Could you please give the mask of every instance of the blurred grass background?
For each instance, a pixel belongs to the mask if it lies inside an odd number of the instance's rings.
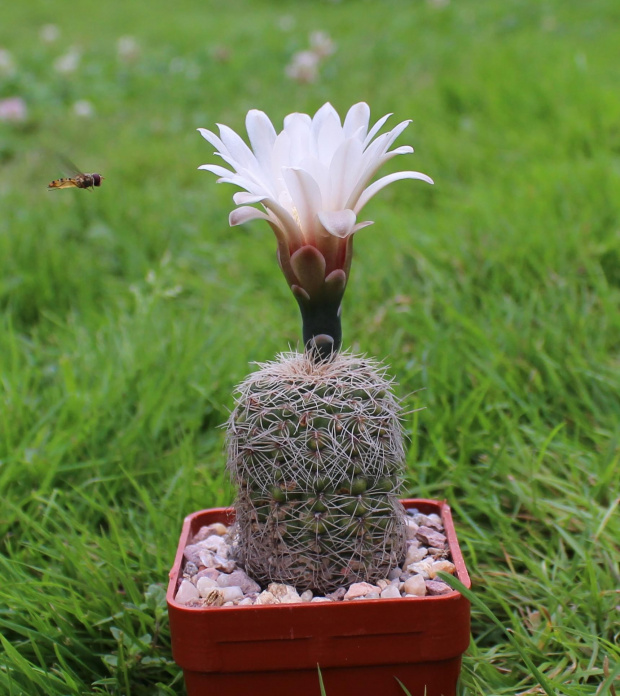
[[[431,174],[437,185],[401,181],[380,193],[364,212],[376,225],[360,233],[343,312],[345,345],[388,361],[408,408],[426,407],[410,417],[407,496],[448,498],[477,596],[505,627],[502,631],[476,606],[459,694],[612,694],[617,675],[620,411],[620,69],[618,46],[620,5],[613,0],[474,0],[211,1],[71,3],[33,0],[1,4],[0,100],[20,96],[28,111],[23,120],[0,120],[0,565],[0,693],[13,695],[183,694],[182,679],[171,658],[163,592],[183,517],[191,511],[230,502],[233,494],[225,477],[221,426],[232,404],[232,389],[256,362],[299,342],[299,313],[274,260],[275,242],[266,224],[228,229],[232,190],[196,167],[215,158],[195,129],[223,122],[241,132],[248,108],[265,109],[278,128],[289,111],[314,111],[328,100],[343,114],[355,101],[368,100],[375,118],[393,111],[392,123],[414,119],[397,144],[413,144],[417,153],[393,164]],[[311,31],[326,31],[336,46],[313,83],[299,83],[284,74],[295,52],[308,49]],[[107,178],[98,190],[46,192],[48,180],[59,177],[56,152]]]

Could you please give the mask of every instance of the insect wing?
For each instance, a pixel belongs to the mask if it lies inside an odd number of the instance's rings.
[[[63,155],[58,154],[58,158],[64,172],[70,179],[83,176],[84,172],[75,165],[70,159]]]

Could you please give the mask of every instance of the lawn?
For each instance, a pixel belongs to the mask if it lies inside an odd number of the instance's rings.
[[[259,362],[299,342],[299,313],[274,259],[275,239],[264,222],[229,229],[232,189],[196,167],[216,160],[195,129],[225,123],[242,132],[247,109],[263,108],[278,126],[289,111],[313,112],[328,100],[341,112],[365,99],[375,119],[393,111],[391,122],[414,120],[397,142],[417,149],[393,166],[427,172],[436,186],[404,180],[382,191],[363,212],[375,225],[360,232],[343,310],[344,345],[386,361],[408,410],[408,448],[406,496],[448,499],[473,582],[472,641],[463,665],[460,695],[544,694],[613,696],[620,669],[617,644],[620,466],[620,119],[619,4],[614,0],[381,0],[292,0],[71,3],[33,0],[2,5],[0,41],[0,99],[23,97],[26,120],[0,121],[0,692],[1,696],[182,695],[182,677],[171,656],[164,592],[183,517],[194,510],[231,503],[233,493],[224,471],[223,430],[235,386]],[[323,60],[316,82],[300,83],[284,73],[294,54],[309,47],[309,32],[327,31],[337,50]],[[61,176],[56,152],[106,177],[96,191],[46,191],[48,181]]]

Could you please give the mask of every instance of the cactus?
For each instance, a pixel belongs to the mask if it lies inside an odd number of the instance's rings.
[[[263,365],[239,386],[236,406],[228,422],[228,467],[239,494],[235,503],[240,561],[252,577],[260,583],[277,582],[291,584],[299,591],[309,589],[326,593],[352,581],[377,582],[402,560],[405,549],[404,511],[397,495],[403,478],[404,454],[399,405],[383,368],[371,360],[344,353],[337,354],[330,360],[319,360],[309,352],[281,354],[278,360]]]
[[[323,105],[313,117],[297,113],[285,117],[283,130],[277,134],[267,115],[252,109],[245,118],[251,148],[229,127],[220,125],[220,136],[206,129],[198,129],[231,169],[209,163],[200,167],[241,188],[232,198],[237,206],[228,219],[232,226],[263,218],[276,235],[279,265],[302,313],[304,352],[283,354],[274,362],[264,364],[238,387],[237,403],[228,423],[228,468],[238,489],[236,504],[239,559],[258,582],[278,581],[294,585],[299,592],[308,589],[326,592],[352,581],[378,581],[403,559],[405,544],[404,511],[397,497],[404,473],[404,454],[399,405],[383,367],[371,360],[339,352],[342,340],[340,310],[350,271],[354,234],[373,223],[356,220],[362,208],[384,186],[401,179],[433,180],[418,171],[397,171],[369,184],[379,168],[393,156],[413,152],[410,146],[388,149],[408,124],[406,120],[388,132],[378,135],[387,115],[369,129],[369,105],[361,102],[350,108],[343,122],[330,104]]]

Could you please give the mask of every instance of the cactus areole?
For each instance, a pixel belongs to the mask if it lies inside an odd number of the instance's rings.
[[[352,581],[378,581],[402,560],[405,548],[404,509],[397,498],[405,467],[400,408],[383,367],[373,361],[343,352],[340,310],[350,271],[354,233],[373,223],[356,219],[366,203],[385,186],[400,179],[418,179],[433,183],[429,177],[416,171],[400,171],[370,182],[382,165],[396,155],[412,153],[410,145],[389,149],[410,121],[404,121],[388,132],[378,134],[389,114],[369,128],[370,109],[363,101],[350,108],[343,122],[331,104],[324,104],[313,117],[296,112],[287,116],[279,134],[263,111],[251,110],[245,120],[251,148],[228,126],[219,125],[219,136],[209,130],[198,129],[230,168],[209,164],[200,167],[243,189],[232,197],[237,206],[228,217],[231,226],[263,218],[276,235],[278,262],[302,312],[304,353],[282,354],[275,362],[264,364],[238,387],[236,405],[228,424],[228,468],[239,493],[235,504],[239,558],[257,582],[282,582],[326,593]]]

